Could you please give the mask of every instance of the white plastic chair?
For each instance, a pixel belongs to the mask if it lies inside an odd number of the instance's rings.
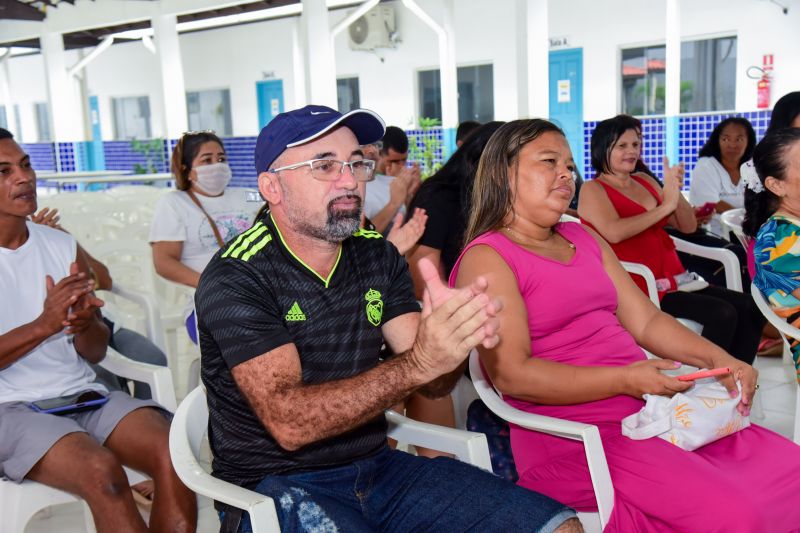
[[[720,262],[724,268],[726,279],[726,285],[728,289],[742,292],[741,275],[737,256],[729,250],[722,248],[708,247],[695,244],[673,236],[671,236],[676,246],[677,251],[710,259]],[[581,222],[576,218],[565,214],[560,217],[562,222]]]
[[[197,387],[187,395],[176,411],[171,427],[169,442],[173,466],[185,485],[195,492],[234,507],[245,510],[249,513],[254,533],[281,531],[272,498],[218,479],[210,475],[199,461],[201,447],[206,433],[208,422],[208,410],[205,392],[202,387]],[[387,411],[386,416],[389,427],[388,436],[396,440],[451,453],[458,459],[492,472],[486,436],[482,434],[441,427],[411,420],[392,411]]]
[[[130,289],[154,297],[157,303],[164,334],[169,367],[178,375],[178,338],[184,328],[184,312],[186,299],[190,289],[182,287],[162,279],[157,275],[153,266],[151,246],[146,241],[127,240],[87,243],[88,251],[107,266],[115,283],[120,282]]]
[[[796,371],[789,347],[790,339],[800,339],[800,329],[794,327],[787,323],[786,320],[776,314],[759,288],[753,284],[751,287],[751,294],[756,304],[761,312],[765,317],[779,332],[784,343],[784,356],[783,361],[787,376],[790,381],[797,384],[797,376]],[[793,439],[795,443],[800,444],[800,384],[795,391],[796,397]]]
[[[703,246],[686,241],[676,237],[671,236],[676,246],[677,251],[717,261],[723,265],[726,279],[726,285],[728,289],[739,292],[743,292],[740,265],[738,258],[733,252],[724,248],[711,247]]]
[[[140,331],[163,352],[167,353],[163,327],[159,307],[155,298],[149,294],[130,290],[115,280],[110,291],[98,291],[105,303],[105,307],[110,309],[115,313],[127,314],[120,306],[122,300],[128,301],[139,307],[143,315],[144,331]]]
[[[599,511],[595,513],[582,512],[577,515],[587,532],[600,532],[607,525],[613,508],[614,490],[599,431],[598,426],[529,413],[515,408],[506,403],[485,374],[476,350],[472,350],[469,357],[469,365],[471,378],[478,395],[490,410],[502,419],[530,430],[582,442],[586,456],[590,475]]]
[[[736,208],[721,213],[720,220],[726,235],[732,231],[743,247],[747,250],[750,238],[743,233],[742,225],[745,213],[745,208]]]
[[[37,512],[55,505],[80,502],[83,504],[86,530],[90,532],[95,531],[92,517],[87,505],[75,495],[32,481],[26,480],[18,484],[3,478],[0,482],[0,515],[3,533],[23,533],[26,525]],[[176,408],[176,401],[170,372],[167,368],[133,361],[109,348],[106,357],[99,365],[118,376],[148,384],[154,400],[169,411],[174,412]],[[140,473],[125,468],[131,485],[137,483],[145,479]]]

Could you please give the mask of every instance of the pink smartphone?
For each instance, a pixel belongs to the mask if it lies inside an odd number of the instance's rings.
[[[688,374],[677,376],[677,379],[681,381],[691,381],[699,379],[717,376],[721,375],[730,374],[731,372],[730,367],[724,367],[707,370],[703,370],[696,372]]]
[[[716,206],[716,202],[707,202],[700,206],[695,209],[697,216],[702,217],[712,214]]]

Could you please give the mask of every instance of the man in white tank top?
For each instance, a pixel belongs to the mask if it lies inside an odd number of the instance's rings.
[[[76,243],[70,235],[26,220],[36,209],[36,178],[28,157],[7,130],[0,128],[0,302],[0,416],[0,475],[14,481],[33,480],[76,494],[88,502],[98,531],[147,531],[147,527],[136,509],[122,465],[128,465],[146,473],[155,481],[155,500],[149,526],[155,531],[194,531],[197,513],[195,497],[180,481],[171,466],[168,448],[169,423],[154,402],[134,399],[119,391],[109,393],[96,379],[88,363],[98,363],[106,354],[109,332],[98,311],[103,302],[95,297],[85,258],[76,254]],[[82,392],[94,391],[106,394],[109,400],[97,409],[59,416],[35,411],[28,403]]]

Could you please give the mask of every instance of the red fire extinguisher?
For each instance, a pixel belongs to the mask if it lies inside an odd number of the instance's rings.
[[[771,83],[770,80],[769,75],[765,73],[762,77],[757,84],[757,109],[766,109],[770,107],[770,87]]]
[[[768,54],[763,56],[763,65],[761,78],[757,84],[757,109],[766,109],[770,107],[771,75],[773,68],[773,54]]]

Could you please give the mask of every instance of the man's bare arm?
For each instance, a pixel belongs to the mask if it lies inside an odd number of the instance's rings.
[[[383,325],[382,330],[385,341],[394,353],[402,353],[409,349],[413,346],[414,341],[420,321],[420,314],[415,312],[405,314],[397,317]],[[423,396],[430,399],[435,399],[443,397],[450,393],[463,373],[466,363],[466,358],[455,370],[437,377],[432,381],[421,386],[418,391]]]
[[[403,354],[375,368],[351,378],[311,385],[302,384],[300,361],[294,344],[289,344],[238,365],[232,371],[234,378],[256,414],[282,448],[292,451],[311,443],[344,433],[367,422],[414,391],[421,383],[420,372],[414,366],[407,354]]]
[[[79,273],[77,271],[56,283],[49,276],[41,282],[47,284],[48,293],[44,303],[42,313],[31,322],[20,326],[0,336],[0,368],[4,368],[12,364],[35,348],[49,337],[61,331],[65,326],[69,308],[92,289],[85,273]]]
[[[484,294],[462,289],[422,321],[412,348],[367,372],[349,378],[317,384],[303,384],[299,354],[293,344],[285,345],[234,367],[232,373],[240,389],[268,431],[284,449],[295,450],[311,443],[343,433],[363,424],[425,384],[457,367],[471,348],[487,339],[487,307],[491,307],[489,300]]]
[[[90,291],[81,297],[71,309],[67,317],[68,331],[74,334],[74,346],[78,354],[91,363],[95,364],[102,360],[106,355],[110,334],[109,330],[103,321],[99,308],[103,306],[104,302],[98,298]],[[71,267],[71,273],[82,273],[89,279],[89,267],[86,257],[78,251],[76,261]],[[94,280],[89,285],[89,289],[94,289]]]

